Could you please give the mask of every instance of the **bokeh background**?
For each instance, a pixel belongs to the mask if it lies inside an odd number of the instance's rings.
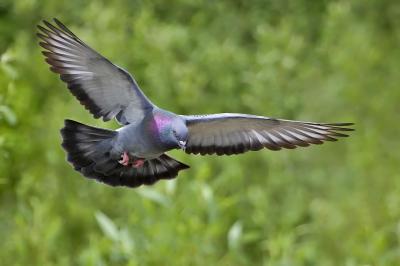
[[[190,0],[160,1],[101,1],[1,0],[0,8],[0,265],[333,265],[400,265],[400,143],[399,138],[400,88],[400,2],[396,0],[313,1],[305,0],[204,1]],[[325,122],[356,122],[356,130],[351,137],[338,142],[296,150],[252,152],[241,156],[221,157],[190,156],[176,150],[171,154],[193,167],[172,181],[162,181],[153,186],[136,189],[113,188],[85,179],[66,163],[59,132],[66,117],[93,125],[116,128],[118,124],[96,121],[69,93],[57,76],[49,71],[40,52],[35,27],[41,19],[59,18],[87,43],[117,64],[131,71],[145,93],[159,106],[183,114],[223,112],[242,112],[291,119]]]

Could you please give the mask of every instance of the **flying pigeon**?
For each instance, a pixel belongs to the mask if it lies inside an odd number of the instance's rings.
[[[299,146],[304,147],[313,144],[321,144],[325,141],[336,141],[338,137],[346,137],[345,131],[352,131],[351,123],[319,123],[285,120],[246,114],[227,113],[204,115],[179,115],[155,106],[143,93],[134,79],[128,72],[114,64],[90,47],[58,20],[54,18],[54,24],[45,21],[43,26],[38,25],[40,42],[46,62],[50,65],[50,70],[60,75],[61,80],[67,84],[69,90],[94,117],[108,121],[114,118],[123,126],[114,131],[90,126],[71,120],[65,120],[65,126],[60,130],[63,140],[62,145],[67,154],[67,160],[73,165],[74,169],[86,177],[91,178],[112,186],[122,186],[135,187],[153,184],[161,179],[171,179],[176,177],[179,171],[190,167],[165,153],[173,149],[183,149],[187,154],[230,155],[259,150],[266,148],[272,150],[293,149]]]

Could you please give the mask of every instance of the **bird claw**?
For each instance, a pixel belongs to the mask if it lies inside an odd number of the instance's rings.
[[[125,151],[121,156],[121,160],[117,161],[121,164],[125,166],[128,166],[130,159],[128,153]]]
[[[133,157],[131,161],[131,159],[129,156],[129,154],[125,151],[121,156],[121,160],[117,161],[124,166],[129,166],[130,163],[131,165],[131,166],[135,168],[139,168],[142,167],[145,161],[144,159],[138,158]]]
[[[137,168],[139,168],[143,166],[144,162],[144,160],[142,159],[137,159],[132,162],[132,167]]]

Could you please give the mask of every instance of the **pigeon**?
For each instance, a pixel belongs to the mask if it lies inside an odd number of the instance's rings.
[[[65,120],[65,126],[61,129],[62,145],[67,154],[67,159],[77,171],[86,177],[113,186],[137,187],[143,185],[150,185],[160,180],[175,178],[181,170],[188,169],[189,166],[165,154],[172,149],[180,149],[188,154],[215,155],[230,155],[259,150],[266,148],[270,150],[293,149],[299,146],[304,147],[314,144],[321,144],[326,141],[335,141],[340,137],[347,137],[346,132],[354,130],[351,123],[320,123],[286,120],[248,114],[228,113],[201,115],[181,115],[159,108],[150,101],[139,87],[133,76],[104,57],[89,46],[58,20],[54,18],[54,22],[43,21],[43,25],[38,25],[38,34],[45,59],[50,66],[50,70],[60,75],[61,80],[65,82],[69,90],[94,117],[108,121],[114,118],[122,126],[116,130],[111,130],[90,126],[71,120]]]

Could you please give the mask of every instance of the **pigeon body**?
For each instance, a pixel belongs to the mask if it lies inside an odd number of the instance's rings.
[[[125,151],[129,151],[131,155],[140,158],[155,158],[159,156],[163,153],[173,149],[177,149],[184,145],[179,142],[186,142],[188,131],[184,119],[172,113],[157,108],[153,108],[151,112],[147,113],[143,119],[134,124],[129,124],[120,128],[117,132],[118,132],[114,145],[115,151],[118,155]]]
[[[94,117],[108,121],[114,118],[123,126],[115,131],[93,127],[70,120],[65,120],[65,126],[61,131],[63,139],[62,145],[67,153],[67,158],[74,168],[85,176],[113,186],[124,186],[133,187],[152,184],[161,179],[170,179],[176,177],[179,171],[190,167],[164,154],[173,149],[182,149],[189,154],[207,154],[228,155],[263,149],[278,150],[283,148],[292,149],[300,146],[304,147],[313,144],[321,144],[325,141],[335,141],[339,137],[346,137],[345,131],[351,131],[351,123],[319,123],[285,120],[245,114],[178,115],[155,106],[143,93],[132,76],[126,71],[112,63],[81,40],[58,20],[54,19],[54,24],[44,21],[44,27],[39,25],[38,37],[42,40],[39,44],[45,49],[43,53],[52,71],[60,75],[61,80],[66,82],[69,90]]]

